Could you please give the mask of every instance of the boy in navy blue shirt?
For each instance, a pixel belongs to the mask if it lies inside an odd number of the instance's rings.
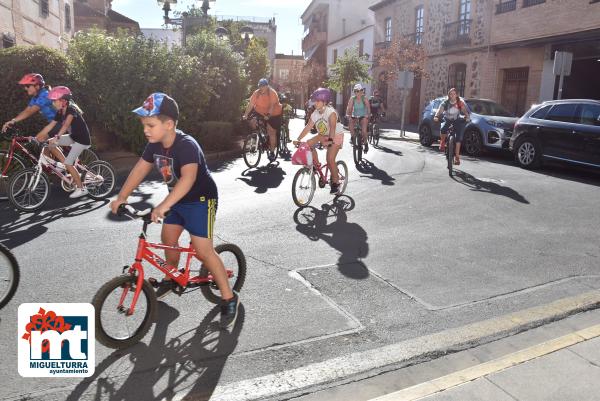
[[[234,325],[236,319],[239,302],[238,295],[233,292],[229,284],[226,271],[222,261],[214,249],[212,238],[218,199],[217,187],[208,168],[201,148],[194,138],[176,129],[179,112],[177,104],[172,98],[163,93],[153,93],[146,100],[142,106],[132,111],[140,117],[148,143],[141,157],[129,175],[116,200],[110,203],[114,214],[120,205],[126,202],[129,196],[155,166],[160,172],[169,189],[169,195],[153,209],[151,217],[153,221],[163,220],[161,237],[162,243],[171,246],[177,246],[179,238],[184,229],[189,232],[192,244],[197,256],[212,274],[222,296],[221,324],[224,329]],[[169,294],[176,286],[171,280],[163,279],[157,291],[157,297],[161,298]],[[180,254],[174,251],[165,251],[167,264],[177,267]],[[167,210],[169,214],[165,217]]]

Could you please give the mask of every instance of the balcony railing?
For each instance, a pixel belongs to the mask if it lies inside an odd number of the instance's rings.
[[[415,33],[404,35],[404,38],[409,41],[418,45],[421,45],[423,41],[424,33],[425,32],[415,32]]]
[[[496,6],[496,14],[499,14],[508,12],[516,10],[517,2],[517,0],[511,0],[507,1],[502,1],[498,4]]]
[[[310,31],[309,34],[304,37],[302,41],[302,47],[303,51],[307,51],[315,45],[321,43],[327,42],[327,32]]]
[[[546,0],[523,0],[523,7],[528,7],[543,3],[545,3]]]
[[[445,25],[444,28],[442,45],[445,47],[460,45],[467,45],[471,43],[471,36],[470,36],[472,20],[461,20],[457,22],[450,23]]]

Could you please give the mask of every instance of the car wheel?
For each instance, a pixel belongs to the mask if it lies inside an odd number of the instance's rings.
[[[483,147],[483,143],[482,138],[478,130],[474,129],[469,129],[465,134],[463,141],[465,153],[471,156],[478,156],[482,153]]]
[[[519,166],[526,169],[532,169],[539,168],[541,164],[541,147],[538,140],[529,136],[518,141],[517,145],[514,147],[515,151],[514,153],[515,159]]]
[[[419,138],[421,145],[426,146],[430,146],[433,142],[430,125],[424,124],[420,127],[419,134]]]

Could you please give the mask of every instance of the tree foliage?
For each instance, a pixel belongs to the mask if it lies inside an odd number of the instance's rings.
[[[386,71],[385,79],[388,83],[397,80],[399,71],[410,71],[421,77],[426,77],[426,73],[425,69],[427,58],[424,48],[408,38],[397,36],[390,42],[388,47],[380,51],[376,57],[377,65]]]
[[[351,50],[346,50],[342,56],[338,58],[334,64],[330,66],[330,72],[327,84],[331,89],[340,92],[346,91],[349,87],[351,85],[358,82],[365,83],[370,81],[369,66],[365,56],[359,56],[357,49],[349,49]]]

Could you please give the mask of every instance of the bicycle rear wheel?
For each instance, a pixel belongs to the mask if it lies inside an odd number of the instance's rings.
[[[316,180],[312,169],[307,167],[302,167],[294,176],[292,187],[292,197],[295,204],[299,207],[305,207],[312,201],[316,188]]]
[[[0,309],[6,305],[13,297],[17,289],[20,277],[20,269],[15,257],[4,245],[0,244]]]
[[[24,162],[18,155],[14,154],[12,160],[9,161],[9,152],[5,151],[0,151],[0,200],[4,200],[8,199],[8,186],[10,179],[13,174],[26,168],[26,166]]]
[[[38,168],[29,168],[20,171],[13,175],[9,183],[8,193],[10,202],[19,210],[25,212],[31,212],[39,209],[48,201],[50,192],[50,181],[44,172],[38,172]]]
[[[343,161],[337,161],[336,164],[338,168],[339,180],[339,184],[340,184],[338,192],[336,196],[340,196],[343,195],[346,189],[348,181],[348,168],[345,162]]]
[[[109,348],[120,349],[136,344],[146,335],[154,321],[157,302],[155,292],[151,285],[144,279],[140,295],[135,306],[135,312],[130,314],[130,306],[137,287],[137,276],[123,275],[114,278],[102,286],[95,295],[92,301],[95,309],[96,339],[102,344]]]
[[[228,281],[231,289],[237,292],[241,291],[246,278],[246,259],[242,251],[237,245],[231,244],[220,244],[215,247],[215,251],[218,253],[222,260],[229,277]],[[201,285],[200,289],[203,295],[208,301],[216,304],[220,302],[222,298],[220,291],[213,280],[209,284]],[[199,276],[203,278],[209,277],[210,273],[206,267],[202,266],[200,270]]]
[[[81,180],[87,189],[89,196],[93,199],[98,200],[103,199],[111,195],[116,185],[116,174],[113,167],[107,162],[98,160],[91,163],[87,166],[87,171],[82,172]]]
[[[248,135],[244,141],[243,150],[243,158],[245,163],[249,168],[253,168],[257,166],[260,160],[262,153],[259,137],[257,133],[253,133]]]
[[[450,135],[448,138],[447,149],[447,166],[450,178],[451,176],[452,178],[453,170],[454,153],[455,147],[455,142],[454,135]]]

